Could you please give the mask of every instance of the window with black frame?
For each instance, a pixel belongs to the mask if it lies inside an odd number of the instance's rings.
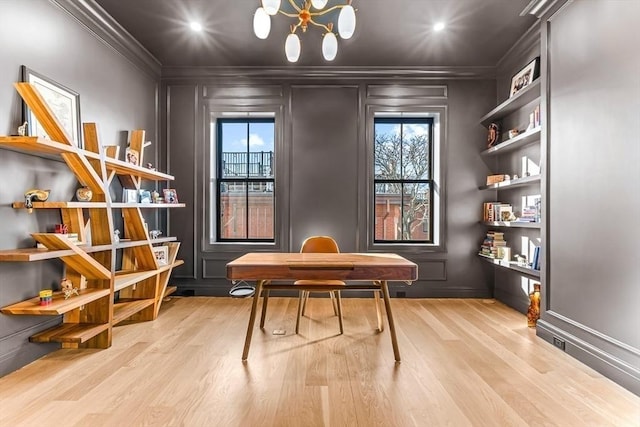
[[[217,215],[216,240],[222,242],[240,242],[244,241],[263,242],[274,242],[275,227],[274,214],[275,199],[274,201],[275,122],[273,118],[226,118],[216,120],[216,182],[217,186],[216,209]]]
[[[433,141],[433,117],[379,117],[374,119],[374,235],[374,243],[433,243],[434,218]]]

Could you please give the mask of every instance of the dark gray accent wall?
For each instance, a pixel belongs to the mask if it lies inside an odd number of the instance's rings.
[[[548,19],[543,34],[543,44],[546,48],[547,88],[546,115],[548,119],[548,219],[546,232],[549,243],[543,313],[538,325],[538,335],[552,342],[555,337],[566,341],[566,352],[607,375],[635,393],[640,395],[640,313],[637,304],[640,299],[640,277],[638,244],[640,233],[636,220],[640,215],[640,95],[640,56],[637,50],[622,48],[640,40],[640,2],[608,1],[604,2],[572,2]]]
[[[80,22],[81,17],[75,16],[60,6],[60,2],[42,0],[0,1],[0,55],[2,62],[0,69],[0,135],[16,134],[17,128],[21,123],[21,100],[12,84],[20,80],[19,65],[24,65],[80,93],[81,121],[98,123],[101,141],[105,145],[120,145],[123,154],[129,129],[146,129],[147,139],[155,144],[145,156],[150,162],[157,163],[157,96],[158,78],[147,68],[140,68],[100,39]],[[71,200],[78,184],[64,163],[0,148],[0,180],[3,184],[0,193],[0,249],[10,249],[35,245],[29,233],[46,231],[60,221],[60,213],[37,211],[32,214],[11,208],[11,202],[22,200],[24,191],[33,188],[51,188],[50,199],[56,201]],[[0,376],[16,369],[55,349],[56,345],[29,343],[28,337],[59,322],[58,317],[14,316],[0,314]],[[63,266],[58,260],[26,263],[0,263],[0,306],[5,306],[37,295],[40,289],[56,287],[63,274]]]
[[[368,168],[367,127],[372,124],[372,111],[438,111],[441,116],[442,147],[440,193],[443,199],[442,241],[440,247],[399,247],[395,250],[418,263],[420,280],[410,286],[400,283],[391,283],[392,294],[413,297],[492,297],[493,270],[475,256],[485,229],[478,222],[484,195],[476,189],[486,176],[488,168],[478,154],[484,141],[484,131],[478,119],[494,106],[496,89],[494,80],[482,78],[427,81],[419,77],[399,79],[358,77],[351,72],[342,76],[338,73],[324,78],[301,78],[292,73],[261,79],[253,75],[234,77],[216,75],[215,70],[209,70],[209,76],[202,76],[203,69],[194,69],[192,73],[182,69],[179,76],[165,76],[162,90],[166,98],[166,129],[170,163],[169,171],[177,176],[176,187],[187,196],[187,207],[169,215],[169,228],[182,241],[184,251],[181,255],[191,260],[175,273],[173,282],[179,286],[179,292],[200,295],[226,295],[231,285],[225,278],[225,264],[241,254],[250,251],[297,251],[304,238],[312,234],[328,234],[336,236],[342,251],[363,251],[376,250],[370,245],[367,215]],[[278,162],[276,173],[276,197],[280,207],[278,237],[275,245],[210,244],[207,221],[212,201],[209,197],[210,122],[212,113],[244,110],[276,112]],[[197,200],[188,202],[192,194]]]

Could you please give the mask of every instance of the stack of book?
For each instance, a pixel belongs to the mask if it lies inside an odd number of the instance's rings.
[[[538,211],[535,206],[527,206],[522,209],[522,211],[521,216],[516,220],[519,222],[538,222]]]
[[[502,258],[500,255],[500,248],[506,247],[507,243],[504,239],[504,233],[500,232],[492,231],[488,231],[486,236],[481,246],[480,251],[480,255],[492,258],[498,259]]]
[[[507,203],[497,202],[485,202],[483,205],[483,222],[502,221],[510,221],[513,217],[513,206]]]

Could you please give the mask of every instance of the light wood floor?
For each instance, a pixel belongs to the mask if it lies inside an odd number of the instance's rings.
[[[329,299],[312,299],[299,336],[294,335],[296,299],[271,298],[265,331],[256,330],[247,363],[240,362],[251,300],[194,297],[176,298],[165,304],[157,321],[116,327],[112,347],[106,350],[60,350],[0,379],[0,426],[306,426],[505,426],[509,425],[608,426],[640,426],[640,398],[608,380],[535,336],[535,332],[526,327],[526,317],[492,300],[436,300],[392,299],[402,363],[395,365],[388,330],[375,334],[376,316],[372,299],[343,299],[345,335],[337,335],[337,319],[333,316]],[[272,335],[273,329],[287,329],[284,336]]]

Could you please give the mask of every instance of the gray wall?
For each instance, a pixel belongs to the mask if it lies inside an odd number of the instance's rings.
[[[182,240],[181,256],[187,261],[173,275],[180,292],[199,295],[226,295],[231,285],[225,278],[225,263],[249,250],[270,250],[297,251],[304,238],[312,234],[329,234],[336,237],[343,251],[365,251],[373,249],[367,243],[368,228],[366,203],[367,181],[367,115],[374,108],[391,110],[400,106],[415,110],[434,108],[443,111],[443,153],[445,213],[443,249],[437,252],[423,247],[394,250],[419,263],[419,280],[411,286],[397,283],[392,284],[392,294],[416,297],[490,297],[492,293],[493,270],[475,256],[484,232],[479,222],[479,212],[484,196],[476,188],[486,177],[487,167],[478,155],[484,139],[484,131],[478,120],[495,102],[495,82],[490,79],[431,81],[407,78],[398,79],[345,78],[338,75],[304,80],[286,75],[265,80],[255,76],[236,79],[217,76],[215,70],[194,69],[192,78],[187,70],[180,70],[180,76],[163,74],[163,94],[166,98],[166,126],[169,172],[176,176],[176,188],[188,207],[169,212],[169,229]],[[282,134],[277,138],[280,166],[276,172],[276,197],[283,202],[285,212],[278,213],[279,232],[276,246],[212,245],[207,244],[207,226],[208,198],[209,114],[213,111],[261,110],[260,105],[268,105],[283,113],[275,119],[282,124]]]
[[[99,39],[56,3],[44,0],[0,1],[0,56],[2,63],[0,70],[0,135],[15,134],[21,119],[21,101],[12,84],[20,79],[19,67],[24,65],[80,93],[81,121],[98,123],[101,140],[104,145],[120,144],[122,152],[126,143],[126,131],[133,129],[147,129],[147,140],[157,142],[157,94],[158,78],[139,68]],[[59,213],[38,211],[31,214],[10,207],[11,202],[22,200],[24,191],[31,188],[51,188],[50,199],[56,201],[71,200],[78,183],[63,163],[0,148],[0,180],[3,184],[0,194],[0,250],[32,246],[30,233],[46,231],[61,219]],[[0,319],[0,375],[14,370],[54,349],[56,345],[28,343],[29,336],[60,321],[58,317],[13,316],[1,314]],[[0,263],[0,306],[5,306],[37,295],[39,290],[57,286],[62,274],[62,265],[58,260],[27,263]],[[157,163],[154,149],[147,154],[150,161]]]
[[[566,340],[566,351],[640,395],[640,313],[637,304],[640,299],[640,255],[638,251],[640,228],[636,222],[640,214],[640,55],[634,45],[640,38],[640,3],[623,1],[572,2],[549,20],[549,31],[544,33],[543,41],[548,45],[548,172],[548,213],[547,232],[549,244],[546,277],[545,309],[537,332],[548,341],[556,337]]]

